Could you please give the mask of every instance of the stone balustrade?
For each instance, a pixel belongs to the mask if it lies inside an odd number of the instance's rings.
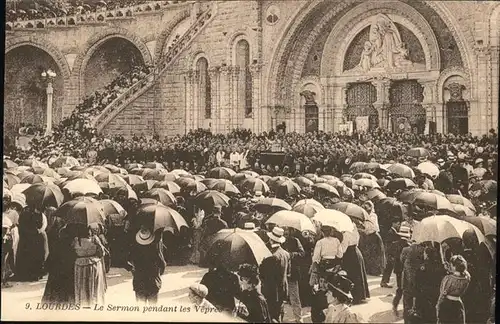
[[[10,22],[6,22],[6,31],[49,28],[64,27],[71,27],[86,24],[97,24],[116,19],[120,19],[137,16],[142,14],[171,9],[194,1],[181,0],[179,1],[152,1],[148,3],[138,5],[129,7],[90,13],[67,16],[20,21]]]
[[[146,91],[155,83],[157,76],[161,75],[175,58],[188,46],[195,37],[213,16],[212,8],[209,8],[199,16],[197,20],[176,43],[172,45],[165,55],[161,59],[150,74],[145,78],[140,80],[133,85],[103,110],[101,114],[96,117],[91,123],[98,131],[102,130],[104,126],[108,123],[123,109],[134,99]]]

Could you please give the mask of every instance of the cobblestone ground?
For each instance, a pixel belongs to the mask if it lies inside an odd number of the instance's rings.
[[[143,306],[136,310],[127,311],[117,310],[119,306],[133,306],[135,302],[135,296],[132,290],[132,279],[131,274],[123,269],[112,268],[108,274],[108,288],[106,296],[106,304],[103,311],[93,309],[87,310],[71,311],[37,310],[41,307],[39,303],[45,287],[46,277],[38,282],[29,283],[13,282],[13,287],[1,289],[2,320],[61,320],[65,321],[80,320],[150,321],[206,321],[236,321],[231,316],[223,314],[202,314],[191,307],[188,311],[186,307],[189,284],[200,281],[206,270],[193,266],[169,266],[162,278],[163,286],[160,291],[158,305],[164,309],[158,310],[144,311]],[[367,303],[351,307],[356,311],[360,312],[364,319],[372,323],[403,323],[402,319],[394,316],[391,307],[392,296],[395,290],[379,287],[380,277],[369,277],[368,280],[371,296]],[[284,322],[293,322],[291,309],[289,305],[285,305],[285,314]],[[303,322],[310,322],[309,308],[303,308]]]

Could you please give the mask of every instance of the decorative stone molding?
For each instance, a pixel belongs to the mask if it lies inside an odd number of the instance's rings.
[[[83,96],[84,90],[84,72],[89,60],[97,49],[99,48],[101,44],[112,38],[121,38],[126,40],[133,44],[141,53],[145,64],[152,65],[153,63],[152,57],[147,46],[138,35],[129,30],[124,28],[112,27],[93,35],[79,51],[80,54],[76,57],[72,74],[72,80],[75,84],[75,86],[79,86],[80,90],[80,96]]]
[[[472,97],[472,90],[471,92],[472,86],[470,76],[464,68],[460,67],[451,67],[453,68],[446,69],[442,71],[437,81],[436,90],[436,103],[443,103],[443,90],[446,80],[453,76],[460,76],[464,79],[468,86],[470,92]]]
[[[236,65],[236,47],[237,43],[241,40],[246,40],[249,45],[249,50],[250,62],[251,62],[258,57],[256,50],[256,45],[254,39],[255,33],[250,27],[246,26],[245,27],[239,28],[233,33],[227,37],[226,58],[226,64],[232,65]]]
[[[40,35],[26,35],[24,36],[7,38],[5,42],[5,49],[4,53],[6,54],[11,50],[24,45],[36,47],[47,53],[55,62],[58,67],[61,74],[60,76],[63,80],[63,92],[62,113],[61,117],[63,118],[69,111],[68,102],[71,85],[71,70],[63,53],[60,52],[58,48],[45,37]]]
[[[163,55],[163,51],[167,41],[170,35],[177,25],[185,19],[190,18],[190,8],[186,7],[181,11],[174,16],[167,24],[165,28],[158,37],[155,49],[155,55],[154,59],[157,63]]]

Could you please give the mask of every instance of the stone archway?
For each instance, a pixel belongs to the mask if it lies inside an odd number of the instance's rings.
[[[154,60],[157,64],[164,54],[163,51],[167,41],[170,35],[178,24],[182,22],[184,19],[189,18],[191,13],[189,7],[187,7],[175,15],[168,23],[165,29],[161,33],[158,37],[155,48],[155,53]]]
[[[314,36],[323,33],[322,26],[326,21],[320,17],[332,16],[331,11],[339,12],[346,9],[348,13],[361,2],[353,0],[337,1],[329,7],[325,6],[326,0],[310,0],[297,11],[295,17],[285,31],[280,42],[274,51],[267,77],[269,103],[286,105],[286,98],[290,98],[294,80],[300,80],[302,63],[307,57],[308,52],[314,43]],[[470,66],[470,51],[463,41],[464,35],[453,25],[454,21],[447,16],[441,6],[431,6],[431,10],[435,8],[435,12],[439,13],[440,21],[444,27],[448,28],[454,40],[458,45],[457,47],[466,68]],[[415,4],[409,2],[391,1],[393,2],[377,1],[375,2],[363,3],[363,6],[381,6],[400,7],[409,6],[417,8]],[[433,44],[430,48],[436,48],[435,44],[428,32],[416,38],[425,38],[429,44]],[[417,19],[411,19],[416,26],[421,25],[421,30],[431,30],[421,24],[421,17]],[[419,2],[418,13],[421,14],[422,8],[429,2]],[[313,28],[306,29],[310,21],[314,21]],[[429,21],[428,17],[423,20],[424,25]]]
[[[55,107],[53,118],[54,124],[62,120],[66,116],[70,114],[72,109],[68,103],[68,99],[70,96],[71,82],[71,71],[66,59],[56,46],[43,36],[39,35],[35,36],[24,36],[13,38],[7,38],[5,44],[5,49],[4,53],[7,55],[10,51],[22,46],[32,46],[48,54],[53,60],[57,66],[59,73],[58,77],[62,79],[62,90],[60,96],[62,97],[59,105]],[[56,92],[54,96],[57,96]]]
[[[114,38],[120,38],[126,40],[138,49],[142,56],[143,61],[147,65],[152,65],[153,63],[152,55],[146,45],[139,36],[129,30],[122,28],[111,28],[92,36],[87,42],[74,61],[71,80],[74,87],[78,89],[79,98],[83,98],[85,92],[84,85],[84,71],[90,59],[93,55],[100,47],[103,44],[107,41]]]

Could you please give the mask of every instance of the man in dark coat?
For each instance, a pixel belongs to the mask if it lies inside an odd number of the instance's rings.
[[[228,228],[227,223],[221,219],[221,207],[214,207],[212,215],[206,216],[203,220],[201,227],[202,235],[201,233],[200,256],[200,266],[203,266],[205,263],[205,259],[204,261],[205,254],[208,250],[209,246],[208,245],[209,237],[216,233],[222,229]]]
[[[402,280],[404,316],[404,323],[412,323],[412,319],[409,312],[413,307],[413,300],[417,297],[418,289],[417,290],[418,283],[416,279],[417,272],[423,263],[424,261],[424,252],[425,248],[420,244],[415,243],[402,249],[401,256],[401,262],[403,266]]]
[[[384,245],[386,248],[386,256],[387,262],[383,274],[380,286],[386,288],[393,288],[389,284],[390,278],[394,269],[395,263],[400,254],[398,254],[398,246],[400,243],[401,238],[398,234],[399,229],[401,224],[399,220],[392,221],[392,225],[388,232],[384,236]]]
[[[274,227],[272,232],[268,232],[269,241],[268,245],[272,254],[273,255],[263,260],[260,266],[260,273],[262,284],[262,292],[266,299],[268,304],[270,314],[273,321],[281,322],[281,319],[283,315],[283,303],[288,295],[288,279],[291,274],[291,263],[290,254],[280,246],[285,242],[284,231],[281,227]]]
[[[209,292],[206,299],[220,310],[229,312],[230,314],[235,308],[235,297],[237,297],[240,292],[239,280],[237,276],[222,266],[215,268],[211,268],[203,277],[200,283],[206,286]]]
[[[288,280],[289,292],[289,296],[290,304],[292,307],[294,318],[297,323],[302,323],[302,312],[301,314],[302,307],[300,299],[299,286],[299,281],[301,278],[301,264],[305,255],[305,251],[301,243],[297,237],[291,235],[291,231],[296,231],[295,229],[291,228],[284,227],[284,235],[286,239],[283,244],[283,248],[290,254],[291,262],[291,274]]]

